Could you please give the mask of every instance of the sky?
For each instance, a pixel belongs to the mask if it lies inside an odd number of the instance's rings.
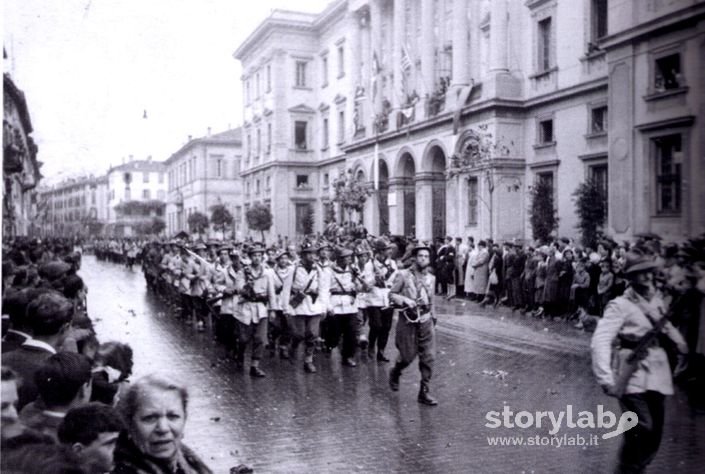
[[[209,126],[213,134],[242,124],[241,67],[232,54],[240,44],[274,8],[320,13],[330,0],[3,0],[3,44],[8,56],[3,68],[25,93],[34,130],[32,135],[39,146],[38,159],[43,162],[42,172],[48,185],[67,177],[89,174],[99,175],[133,155],[135,159],[165,160],[187,142],[188,136],[204,136]]]

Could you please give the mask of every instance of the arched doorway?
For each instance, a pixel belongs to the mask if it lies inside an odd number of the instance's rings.
[[[384,234],[389,232],[389,210],[388,203],[389,181],[389,174],[387,165],[384,160],[380,159],[378,162],[378,180],[379,184],[378,195],[378,212],[379,218],[378,228],[379,235]]]
[[[433,146],[429,151],[428,160],[429,158],[431,163],[432,183],[432,219],[431,223],[432,237],[445,237],[446,231],[446,183],[445,179],[446,159],[444,151],[438,146]]]
[[[399,177],[403,179],[402,189],[403,211],[403,224],[402,228],[405,236],[411,236],[416,234],[416,191],[414,185],[414,179],[416,172],[413,158],[410,153],[405,153],[400,157],[399,168]]]

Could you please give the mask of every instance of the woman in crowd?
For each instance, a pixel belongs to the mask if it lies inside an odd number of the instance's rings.
[[[121,435],[115,454],[115,474],[171,474],[175,473],[194,474],[208,474],[212,472],[197,455],[182,443],[187,416],[188,394],[186,388],[173,381],[161,376],[149,375],[136,381],[127,391],[119,406],[128,428],[126,434]]]

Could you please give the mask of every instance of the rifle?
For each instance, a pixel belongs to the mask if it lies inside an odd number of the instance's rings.
[[[664,316],[662,310],[659,310],[663,316],[659,320],[654,322],[650,316],[645,312],[648,319],[652,322],[653,326],[647,333],[638,340],[635,347],[625,360],[624,364],[621,364],[620,371],[617,375],[612,390],[612,395],[620,399],[624,394],[629,381],[634,374],[638,369],[639,363],[647,357],[649,349],[659,337],[663,328],[673,314],[676,305],[673,301],[667,313]]]

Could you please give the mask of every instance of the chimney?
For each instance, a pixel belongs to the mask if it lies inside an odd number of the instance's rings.
[[[134,155],[130,154],[132,155],[129,155],[129,162],[135,161],[134,160]]]
[[[126,162],[126,161],[125,157],[122,157],[122,164],[125,164]]]
[[[150,155],[147,157],[147,161],[150,162],[152,161],[152,156]]]
[[[187,142],[190,142],[192,139],[192,135],[188,135],[188,139]]]
[[[211,135],[211,127],[207,127],[207,136],[210,137]]]

